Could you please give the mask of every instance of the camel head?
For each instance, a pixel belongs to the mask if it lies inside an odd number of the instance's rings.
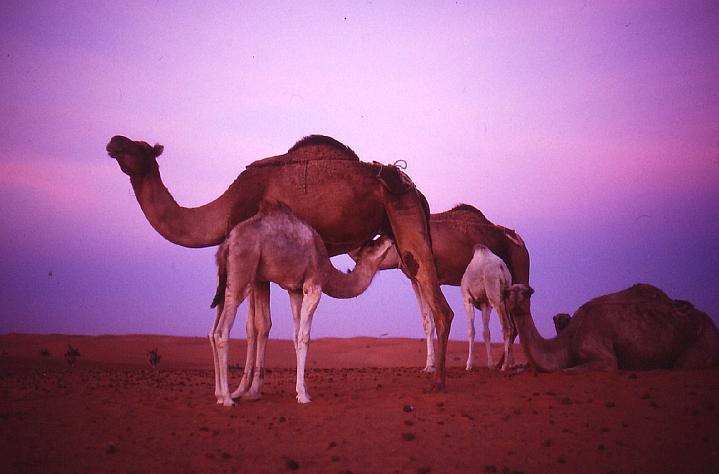
[[[571,316],[566,313],[557,313],[553,318],[553,320],[557,334],[561,333],[569,324],[571,320]]]
[[[359,249],[353,251],[353,255],[352,258],[357,262],[361,261],[379,265],[386,255],[390,248],[394,246],[393,240],[387,236],[381,236],[381,237],[368,243]]]
[[[504,290],[503,294],[506,300],[509,311],[514,319],[520,318],[526,316],[531,316],[530,299],[534,291],[528,284],[514,284]]]
[[[123,172],[129,176],[139,178],[147,175],[157,169],[157,165],[156,158],[162,154],[164,147],[158,144],[152,146],[143,141],[133,141],[123,136],[114,136],[107,145],[106,149],[110,157],[117,160]]]

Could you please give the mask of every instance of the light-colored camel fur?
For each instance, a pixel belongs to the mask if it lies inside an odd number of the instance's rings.
[[[323,291],[338,298],[350,298],[361,294],[369,286],[383,256],[392,245],[390,238],[383,237],[362,248],[360,258],[353,272],[344,273],[334,269],[320,235],[281,203],[264,203],[257,215],[235,226],[228,238],[218,249],[217,258],[219,282],[218,293],[213,304],[218,303],[217,316],[209,336],[212,349],[215,372],[215,393],[218,404],[233,405],[233,398],[256,399],[260,397],[264,374],[265,349],[271,325],[269,307],[258,310],[256,292],[268,291],[267,284],[272,281],[288,291],[293,319],[293,342],[296,350],[297,368],[296,389],[298,403],[311,402],[304,380],[305,365],[310,337],[312,318]],[[228,367],[229,335],[239,306],[249,293],[253,293],[248,313],[247,328],[247,355],[244,373],[238,388],[234,393],[229,394]]]
[[[300,140],[284,154],[256,161],[250,164],[219,197],[199,207],[187,208],[178,204],[162,181],[158,159],[164,147],[119,136],[114,136],[106,146],[107,153],[117,161],[122,171],[128,175],[140,207],[152,227],[166,239],[179,245],[197,248],[217,245],[225,240],[230,229],[256,214],[263,199],[284,202],[293,213],[316,230],[322,239],[330,256],[338,255],[360,247],[376,235],[393,235],[407,276],[420,287],[436,318],[438,341],[438,369],[434,378],[433,389],[444,389],[446,348],[453,314],[440,289],[431,248],[428,222],[429,210],[425,197],[398,167],[364,162],[348,147],[331,137],[312,135]],[[262,311],[269,307],[269,291],[268,287],[254,294],[256,311]]]
[[[460,286],[462,278],[468,265],[474,254],[474,246],[481,243],[504,261],[510,272],[513,282],[529,284],[530,259],[528,251],[522,238],[513,230],[493,223],[476,207],[466,204],[460,204],[449,210],[429,215],[432,249],[440,285]],[[412,285],[420,310],[426,342],[426,359],[424,371],[431,372],[435,370],[435,354],[434,341],[435,325],[432,311],[419,286],[413,281]],[[399,268],[403,265],[395,248],[391,249],[380,266],[380,270]],[[516,334],[512,325],[511,342],[515,340]],[[503,359],[499,365],[505,365]]]
[[[713,321],[704,313],[694,308],[692,304],[685,301],[673,300],[660,290],[650,285],[638,284],[625,290],[596,298],[584,304],[575,312],[566,328],[553,338],[547,339],[540,336],[532,319],[530,299],[533,291],[528,285],[516,284],[507,290],[507,303],[518,330],[521,343],[528,360],[540,371],[555,371],[563,369],[582,369],[611,370],[620,369],[643,370],[662,368],[686,369],[712,367],[719,364],[719,332]]]
[[[504,262],[484,245],[478,244],[474,250],[474,255],[466,269],[460,284],[462,299],[468,318],[468,356],[466,364],[466,370],[471,370],[474,364],[475,314],[475,308],[479,308],[482,313],[483,327],[483,336],[486,350],[488,367],[494,367],[491,351],[489,321],[492,308],[496,310],[499,315],[503,331],[504,349],[504,355],[501,369],[506,370],[513,365],[512,342],[512,322],[505,303],[505,290],[511,286],[512,280],[509,270]]]

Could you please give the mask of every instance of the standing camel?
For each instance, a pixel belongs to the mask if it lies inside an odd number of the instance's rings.
[[[694,308],[692,304],[685,301],[671,299],[659,289],[647,284],[638,284],[622,291],[596,298],[584,304],[574,313],[566,327],[553,338],[545,339],[538,333],[531,314],[530,300],[533,290],[528,285],[516,284],[507,290],[507,304],[517,327],[524,352],[528,359],[538,370],[548,372],[566,369],[614,370],[618,369],[641,370],[660,368],[703,368],[719,365],[719,332],[713,321],[704,313]]]
[[[312,318],[323,291],[332,297],[351,298],[364,292],[369,285],[383,257],[392,244],[390,239],[383,237],[362,248],[359,262],[351,273],[343,273],[333,267],[321,238],[317,232],[294,215],[282,203],[263,203],[257,215],[237,225],[218,249],[216,258],[220,283],[213,304],[218,306],[217,315],[209,337],[212,348],[215,372],[215,393],[218,404],[233,406],[232,399],[242,395],[248,399],[260,398],[264,374],[265,350],[271,324],[269,312],[249,312],[247,324],[247,355],[244,374],[237,390],[230,396],[228,385],[228,367],[229,335],[239,306],[244,300],[255,282],[274,282],[289,292],[293,321],[293,341],[296,353],[297,368],[296,383],[297,399],[300,404],[310,402],[304,379],[305,364],[310,336]]]
[[[430,215],[429,220],[433,251],[439,284],[444,285],[460,286],[462,277],[473,256],[475,245],[482,244],[504,261],[510,272],[513,282],[529,284],[529,271],[530,265],[529,254],[523,240],[515,231],[489,221],[479,209],[467,204],[460,204],[447,211]],[[413,280],[412,285],[421,313],[426,340],[426,362],[424,371],[431,372],[435,370],[435,353],[433,344],[435,325],[431,308],[418,285]],[[380,266],[380,270],[402,268],[402,263],[396,250],[391,249]],[[510,345],[515,340],[516,332],[513,325],[502,328],[503,332],[510,329]]]
[[[501,370],[506,370],[513,365],[512,345],[514,328],[505,301],[505,290],[512,285],[512,277],[505,263],[482,244],[476,244],[474,251],[474,255],[467,267],[461,281],[461,290],[462,300],[468,316],[468,331],[469,345],[466,370],[472,370],[474,359],[474,344],[475,330],[474,326],[475,308],[481,309],[483,322],[483,335],[489,368],[493,366],[490,341],[489,320],[492,307],[496,310],[499,315],[503,331],[504,349]]]
[[[263,159],[250,164],[218,198],[200,207],[188,208],[179,206],[161,180],[157,159],[164,147],[119,136],[113,137],[106,147],[109,155],[117,161],[122,171],[128,175],[140,206],[150,224],[167,240],[186,247],[205,247],[220,244],[234,226],[257,213],[261,200],[272,200],[286,203],[292,212],[318,232],[331,257],[362,246],[377,234],[392,236],[399,251],[405,272],[421,291],[436,318],[439,358],[433,385],[435,389],[444,389],[446,349],[453,314],[440,289],[430,244],[427,201],[398,167],[362,162],[350,148],[329,137],[313,135],[300,140],[286,154]],[[269,284],[259,284],[254,288],[251,308],[257,311],[269,311]]]

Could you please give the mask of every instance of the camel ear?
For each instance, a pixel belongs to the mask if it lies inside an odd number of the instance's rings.
[[[528,286],[527,285],[527,289],[525,291],[525,296],[527,297],[531,297],[531,295],[533,295],[535,291],[532,287]]]
[[[155,144],[153,148],[153,152],[155,157],[157,157],[161,155],[164,150],[164,146],[163,146],[159,144]]]

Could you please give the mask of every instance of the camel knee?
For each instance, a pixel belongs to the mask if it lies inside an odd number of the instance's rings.
[[[221,332],[217,332],[213,334],[211,334],[211,339],[215,340],[214,341],[215,346],[219,349],[223,349],[228,345],[229,339],[228,335]]]

